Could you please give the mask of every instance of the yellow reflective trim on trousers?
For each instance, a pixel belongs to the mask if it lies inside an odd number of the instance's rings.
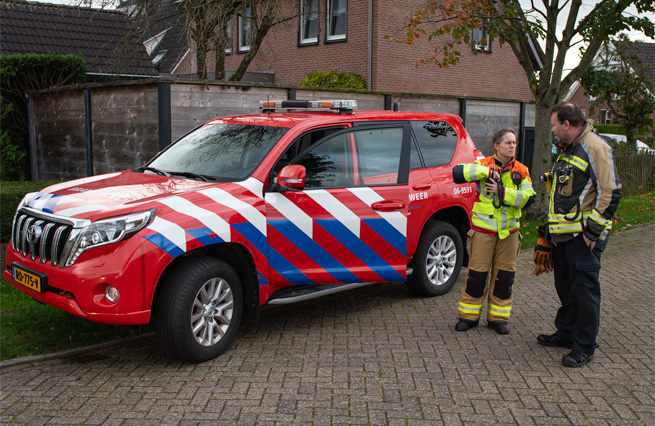
[[[478,314],[480,313],[482,309],[482,305],[473,305],[460,302],[459,305],[459,310],[466,313]]]
[[[489,309],[489,311],[495,314],[495,315],[500,316],[509,317],[512,308],[511,307],[501,307],[496,305],[490,304]]]

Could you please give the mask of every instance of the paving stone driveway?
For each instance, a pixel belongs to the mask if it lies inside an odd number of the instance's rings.
[[[483,326],[462,334],[454,331],[456,305],[466,271],[449,295],[430,299],[414,298],[403,284],[372,286],[299,304],[265,309],[259,322],[243,325],[235,345],[220,358],[200,365],[182,364],[161,353],[155,337],[147,337],[78,355],[2,367],[0,371],[0,420],[3,424],[168,425],[333,425],[478,425],[482,424],[557,425],[655,425],[655,224],[621,232],[613,236],[603,257],[601,331],[596,359],[585,367],[575,370],[560,365],[565,349],[538,346],[536,334],[550,332],[557,303],[551,275],[534,277],[530,250],[520,254],[510,335],[500,336]]]

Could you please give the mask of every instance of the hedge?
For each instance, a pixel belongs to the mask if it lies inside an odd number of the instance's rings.
[[[10,241],[12,223],[17,206],[26,194],[31,192],[35,192],[47,186],[59,182],[57,181],[37,181],[33,182],[23,181],[19,182],[13,181],[9,182],[5,181],[0,186],[0,243],[6,243]]]

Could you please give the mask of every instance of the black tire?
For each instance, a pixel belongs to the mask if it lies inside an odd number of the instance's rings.
[[[181,264],[165,278],[155,313],[157,334],[164,350],[176,358],[193,363],[203,362],[214,358],[225,352],[235,338],[243,312],[243,291],[238,275],[232,267],[222,260],[207,257],[188,259]]]
[[[459,276],[464,257],[463,245],[461,236],[451,224],[444,222],[437,221],[426,226],[421,236],[414,256],[410,266],[413,268],[413,272],[408,278],[407,285],[416,295],[430,297],[444,294],[451,290]]]

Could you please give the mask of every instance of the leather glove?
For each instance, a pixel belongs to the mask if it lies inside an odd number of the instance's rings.
[[[553,263],[551,254],[552,246],[547,238],[545,225],[541,225],[538,229],[539,238],[534,250],[533,259],[535,265],[535,269],[533,273],[536,277],[542,273],[550,273],[553,269]]]

